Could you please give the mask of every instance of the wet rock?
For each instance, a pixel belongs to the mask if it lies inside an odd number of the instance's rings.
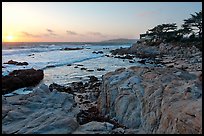
[[[99,88],[101,84],[97,77],[91,76],[89,76],[90,80],[89,78],[88,82],[82,83],[84,82],[73,82],[70,86],[74,91],[72,92],[76,92],[77,96],[76,101],[78,101],[81,106],[82,107],[84,107],[81,109],[86,109],[91,106],[96,105],[93,103],[95,103],[99,95]],[[84,97],[78,97],[79,93]]]
[[[134,57],[129,55],[125,55],[123,59],[133,59]]]
[[[87,68],[81,68],[81,70],[87,70]]]
[[[90,82],[94,82],[98,81],[98,78],[94,76],[89,76],[90,80]]]
[[[141,59],[143,60],[139,60],[138,62],[144,64],[145,64],[146,60],[147,59]]]
[[[105,69],[103,68],[97,68],[97,71],[105,71]]]
[[[175,66],[173,65],[168,65],[167,68],[173,68]]]
[[[84,87],[88,87],[89,85],[89,83],[87,81],[85,84],[84,82]]]
[[[17,61],[9,60],[10,61],[3,63],[6,64],[12,64],[16,65],[18,62]]]
[[[100,86],[101,84],[100,82],[92,83],[89,85],[89,87],[88,87],[89,89],[94,89],[94,90],[97,90],[97,88],[99,89]],[[95,82],[95,81],[94,81]]]
[[[120,127],[125,128],[125,126],[122,126],[124,125],[118,123],[117,121],[109,119],[108,117],[103,116],[100,114],[99,113],[98,109],[94,106],[89,108],[87,109],[89,110],[81,110],[77,115],[77,123],[78,121],[80,125],[82,125],[92,121],[103,122],[108,122],[112,124],[116,127]]]
[[[12,72],[8,74],[10,75],[2,76],[2,93],[4,94],[9,93],[19,88],[27,87],[30,86],[34,86],[38,84],[43,78],[44,77],[43,70],[27,69],[23,69],[25,70],[15,70]]]
[[[77,115],[77,122],[81,125],[85,124],[92,121],[97,120],[98,113],[98,109],[96,107],[92,107],[87,110],[81,110]]]
[[[83,98],[83,96],[81,95],[77,95],[78,98]]]
[[[125,55],[123,54],[127,55],[129,54],[136,55],[137,57],[144,58],[153,58],[158,55],[160,54],[160,52],[157,48],[153,46],[154,47],[150,46],[147,46],[143,44],[136,44],[134,45],[133,45],[129,48],[127,48],[123,49],[125,48],[117,49],[110,52],[114,55],[118,54],[119,55]],[[129,58],[126,59],[133,59],[129,57]]]
[[[74,88],[81,87],[83,86],[83,82],[79,81],[81,82],[72,82],[72,85]]]
[[[88,72],[93,72],[94,70],[87,69]]]
[[[77,64],[77,66],[83,66],[85,65],[80,64]]]
[[[98,51],[98,54],[103,54],[103,51]]]
[[[110,52],[114,55],[122,55],[127,54],[128,50],[128,48],[122,48],[118,49],[112,50]]]
[[[83,101],[82,104],[92,103],[90,101]]]
[[[22,66],[23,65],[28,65],[28,63],[26,62],[19,62],[11,60],[10,60],[7,62],[3,64],[10,64]]]
[[[52,68],[57,66],[54,65],[50,65],[46,66],[46,68]]]
[[[65,48],[60,50],[64,50],[67,51],[72,50],[82,50],[84,48],[80,48],[76,47],[78,48]]]
[[[129,61],[129,63],[134,63],[134,61]]]
[[[103,54],[103,51],[94,51],[91,53],[98,54]]]
[[[127,59],[133,59],[134,57],[135,56],[131,56],[127,54],[128,55],[120,56],[115,56],[114,58]]]
[[[27,56],[34,56],[36,54],[30,54]]]
[[[19,62],[15,65],[28,65],[28,63],[26,62]]]
[[[73,95],[73,91],[71,87],[66,87],[59,85],[55,83],[53,83],[49,85],[50,92],[51,90],[52,92],[55,88],[57,91],[63,92],[72,93]]]
[[[71,86],[73,89],[74,90],[77,92],[83,93],[85,91],[85,87],[83,83],[84,82],[72,82]]]
[[[71,64],[67,64],[67,66],[71,66]]]

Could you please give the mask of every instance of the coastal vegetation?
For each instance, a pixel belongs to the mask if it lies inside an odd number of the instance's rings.
[[[140,39],[142,39],[138,42],[144,41],[149,45],[151,46],[158,45],[162,42],[176,42],[181,44],[182,46],[184,42],[185,45],[189,45],[189,43],[191,43],[201,50],[202,48],[202,11],[198,12],[195,12],[195,14],[191,14],[191,17],[188,18],[183,20],[184,21],[179,30],[178,27],[176,23],[170,23],[158,25],[153,28],[148,30],[145,34],[140,34]]]

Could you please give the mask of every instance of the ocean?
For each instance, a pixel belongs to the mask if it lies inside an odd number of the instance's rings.
[[[128,59],[122,59],[111,57],[107,57],[107,55],[110,55],[110,51],[114,49],[121,48],[125,48],[130,47],[133,43],[114,43],[116,44],[110,43],[103,44],[97,43],[31,43],[27,44],[25,43],[21,45],[11,46],[4,45],[2,49],[2,66],[6,67],[2,69],[2,75],[7,75],[13,70],[33,68],[36,69],[43,69],[44,73],[44,79],[40,82],[49,86],[50,84],[55,83],[61,85],[66,86],[73,82],[83,81],[87,81],[89,78],[89,76],[95,76],[101,79],[102,75],[108,72],[113,71],[117,69],[122,67],[139,66],[146,66],[136,62],[141,59],[134,58],[135,63],[130,63]],[[3,64],[7,61],[12,60],[20,62],[28,62],[29,65],[18,66],[9,64]],[[80,50],[63,50],[66,48],[84,48]],[[22,91],[17,90],[17,92],[23,93],[22,92],[26,93],[26,88],[23,88],[24,92],[20,89]],[[101,51],[104,53],[92,53],[95,52]],[[30,89],[27,89],[27,93],[30,93]],[[105,69],[101,71],[97,69]],[[87,70],[83,70],[84,67]]]

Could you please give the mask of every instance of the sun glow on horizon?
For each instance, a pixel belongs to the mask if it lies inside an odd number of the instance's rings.
[[[9,35],[2,36],[3,43],[4,42],[15,42],[16,38],[14,35],[9,34]]]
[[[11,35],[9,35],[5,38],[9,41],[12,41],[13,40],[13,36]]]
[[[30,42],[27,40],[27,38],[24,38],[20,36],[19,34],[18,36],[18,32],[17,34],[14,30],[13,32],[11,32],[4,34],[3,32],[2,37],[2,42],[23,42],[22,38],[23,39],[25,39],[25,41],[26,41]]]

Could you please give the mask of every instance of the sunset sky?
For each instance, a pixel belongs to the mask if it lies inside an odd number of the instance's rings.
[[[139,38],[139,33],[145,33],[145,31],[159,24],[166,23],[176,23],[179,27],[183,22],[183,20],[189,18],[192,13],[199,12],[202,8],[202,2],[128,2],[79,2],[61,2],[57,3],[49,2],[2,2],[2,38],[3,42],[67,42],[92,42],[120,38],[127,38],[134,39]]]

